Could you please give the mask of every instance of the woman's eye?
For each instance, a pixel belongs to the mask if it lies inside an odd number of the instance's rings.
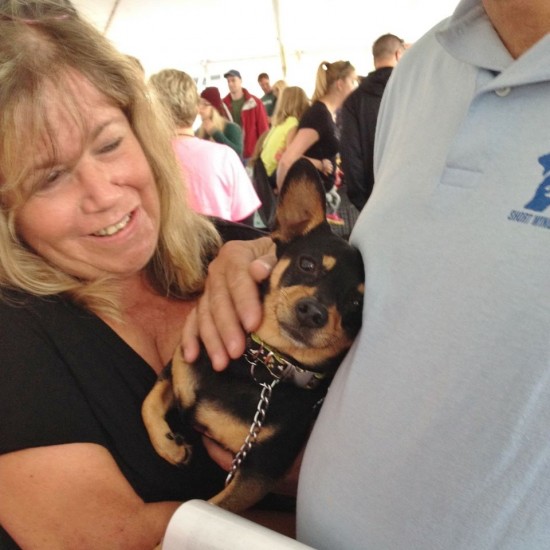
[[[117,140],[111,141],[105,145],[100,148],[99,152],[102,153],[107,153],[116,150],[120,145],[122,141],[122,138],[118,138]]]
[[[39,181],[36,187],[38,191],[42,190],[46,190],[54,187],[56,183],[60,180],[63,174],[63,169],[52,169],[43,176]]]
[[[52,170],[46,177],[44,181],[45,181],[46,184],[50,184],[55,182],[59,177],[61,173],[61,170]]]

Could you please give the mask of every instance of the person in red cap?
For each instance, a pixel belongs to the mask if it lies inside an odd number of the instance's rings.
[[[220,115],[228,120],[233,121],[232,116],[227,106],[223,102],[218,88],[213,86],[211,87],[207,87],[201,92],[200,97],[207,102],[212,106],[218,111]]]
[[[231,115],[227,107],[222,101],[218,87],[207,87],[200,93],[199,114],[203,122],[197,132],[198,137],[227,145],[234,149],[241,159],[243,158],[243,134],[240,126],[232,121]]]
[[[240,72],[233,69],[224,74],[228,84],[229,94],[223,98],[223,102],[228,108],[232,116],[234,122],[238,124],[242,129],[244,136],[244,140],[243,155],[245,164],[253,155],[256,143],[259,137],[269,129],[269,125],[266,111],[264,106],[260,99],[248,92],[248,90],[242,87],[242,81]]]

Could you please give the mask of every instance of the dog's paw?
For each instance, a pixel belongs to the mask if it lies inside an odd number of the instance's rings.
[[[188,444],[180,434],[172,432],[167,432],[166,437],[167,441],[163,448],[162,456],[168,461],[175,465],[187,465],[191,459],[192,453],[192,446]]]

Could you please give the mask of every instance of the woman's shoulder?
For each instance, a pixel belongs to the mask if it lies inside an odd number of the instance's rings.
[[[209,142],[210,145],[214,145],[216,147],[211,147],[209,151],[212,155],[212,159],[214,162],[221,163],[222,169],[228,169],[226,170],[234,169],[235,166],[244,168],[243,162],[233,147],[226,143]]]
[[[70,334],[80,334],[84,331],[88,331],[97,324],[98,319],[90,312],[78,306],[67,298],[60,295],[44,296],[36,296],[23,292],[2,290],[0,296],[0,325],[2,329],[2,339],[28,339],[32,336],[41,339],[56,340],[68,338]]]
[[[297,117],[293,115],[291,115],[286,118],[282,124],[286,129],[289,129],[294,127],[298,125],[299,121]]]
[[[316,101],[307,109],[300,120],[300,124],[309,124],[312,122],[316,122],[324,120],[331,116],[329,111],[327,107],[324,103],[320,101]]]
[[[19,317],[23,317],[31,315],[35,316],[43,314],[48,315],[53,311],[62,307],[65,301],[60,295],[45,296],[47,297],[36,296],[26,292],[12,289],[0,289],[0,317],[4,319],[9,317],[14,318]]]
[[[202,167],[206,171],[209,167],[204,164],[206,159],[217,161],[222,155],[219,149],[220,144],[215,141],[207,140],[196,137],[193,138],[187,137],[181,139],[182,143],[177,151],[179,154],[179,160],[186,170],[196,166]]]
[[[322,101],[318,100],[317,100],[310,105],[306,111],[305,110],[304,116],[308,113],[329,113],[329,111],[326,105]]]
[[[225,124],[223,131],[224,134],[238,135],[242,135],[242,130],[240,126],[234,122],[230,121],[226,121]]]
[[[278,140],[286,136],[291,129],[297,127],[299,123],[298,119],[294,116],[289,116],[283,121],[270,129],[265,141],[264,144],[269,140],[273,139]]]
[[[236,123],[234,122],[229,120],[225,120],[225,126],[226,130],[228,128],[236,130],[242,131],[241,127]]]

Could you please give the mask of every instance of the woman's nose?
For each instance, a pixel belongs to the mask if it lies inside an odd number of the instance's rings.
[[[116,203],[121,193],[120,185],[116,181],[115,175],[103,164],[94,160],[88,160],[81,163],[77,171],[77,175],[81,193],[81,207],[84,212],[92,212],[107,209]]]

